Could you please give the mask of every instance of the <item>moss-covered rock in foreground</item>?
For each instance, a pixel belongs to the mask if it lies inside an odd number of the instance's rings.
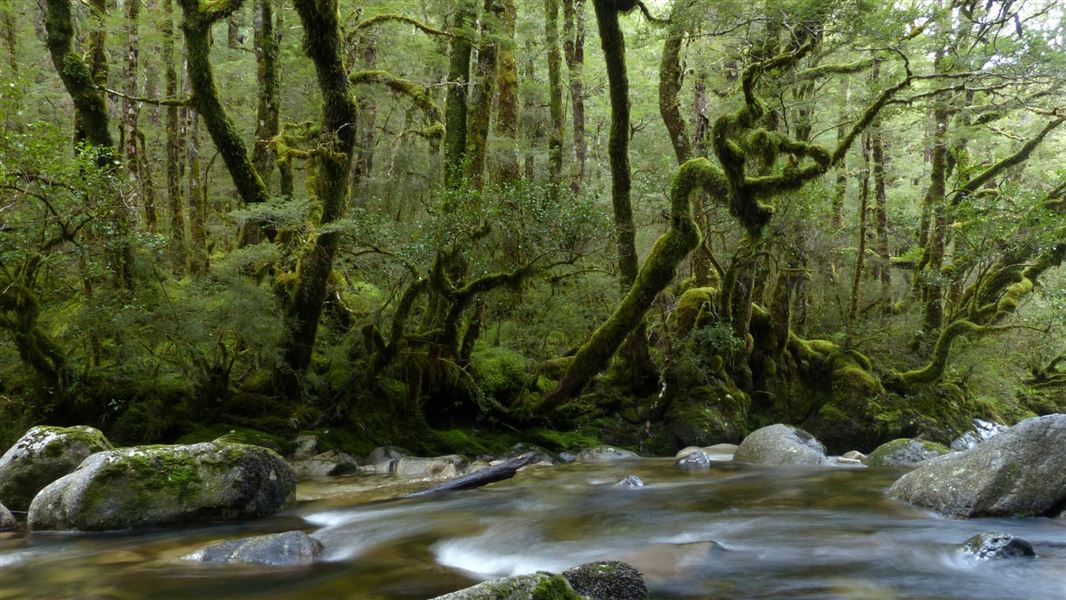
[[[642,574],[627,563],[608,561],[588,563],[569,569],[560,575],[544,572],[503,578],[482,583],[478,585],[438,597],[433,600],[645,600],[648,596]]]
[[[77,470],[50,484],[37,495],[30,507],[28,520],[31,530],[71,530],[98,531],[205,521],[226,521],[264,517],[290,506],[295,499],[295,476],[291,467],[275,452],[261,447],[234,443],[213,442],[190,445],[135,447],[96,453],[85,460]]]
[[[20,511],[27,510],[34,496],[47,485],[74,470],[85,458],[94,453],[111,448],[111,444],[99,430],[87,426],[65,427],[38,426],[32,428],[0,457],[0,501],[12,509]]]

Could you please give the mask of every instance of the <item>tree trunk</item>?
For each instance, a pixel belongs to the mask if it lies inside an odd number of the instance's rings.
[[[466,148],[467,122],[467,88],[470,77],[471,39],[471,27],[476,17],[477,9],[475,0],[458,0],[453,24],[448,78],[449,85],[445,103],[445,135],[444,142],[445,164],[445,186],[450,189],[461,187]]]
[[[75,107],[76,141],[84,141],[96,147],[101,154],[100,161],[101,166],[110,164],[114,145],[110,131],[106,100],[102,92],[96,87],[100,80],[101,72],[106,82],[106,56],[103,49],[104,33],[102,28],[96,28],[90,35],[90,63],[86,64],[74,50],[73,45],[74,32],[70,0],[46,0],[46,14],[47,44],[56,70]],[[102,0],[93,0],[94,20],[104,18],[97,11],[107,9]]]
[[[482,26],[477,62],[477,78],[473,85],[470,100],[470,111],[467,126],[465,174],[469,185],[474,189],[481,189],[483,185],[489,131],[497,78],[498,50],[499,43],[495,41],[499,35],[500,19],[504,11],[501,0],[484,0],[481,20]]]
[[[9,58],[9,67],[12,73],[18,73],[17,32],[13,7],[11,4],[6,4],[4,8],[0,9],[0,34],[6,47]]]
[[[882,126],[878,123],[871,132],[871,148],[872,152],[877,244],[877,253],[879,257],[878,276],[880,283],[880,300],[883,310],[889,310],[892,305],[891,290],[891,257],[888,232],[887,201],[885,170],[885,156]]]
[[[547,58],[549,89],[549,111],[550,119],[548,144],[549,191],[553,197],[557,196],[562,174],[562,151],[564,131],[564,117],[562,101],[561,60],[559,44],[559,0],[545,0],[545,41],[547,49]]]
[[[943,323],[943,298],[942,271],[944,263],[947,230],[947,207],[945,202],[947,158],[947,133],[950,117],[947,109],[941,101],[934,110],[936,129],[932,151],[930,184],[923,202],[930,207],[932,218],[931,228],[925,252],[924,269],[919,275],[922,285],[924,304],[923,329],[926,334],[932,334],[938,331]]]
[[[836,174],[834,192],[832,200],[832,226],[835,231],[839,231],[843,226],[843,207],[847,189],[847,160],[842,160],[836,166]],[[839,144],[846,134],[846,127],[850,90],[847,82],[845,80],[838,120],[837,131],[837,143]]]
[[[584,179],[587,157],[587,143],[585,137],[584,83],[583,78],[585,29],[585,0],[563,0],[563,33],[564,39],[563,48],[569,76],[569,85],[572,113],[574,161],[571,170],[571,191],[575,196],[579,194]]]
[[[516,11],[515,0],[502,0],[502,12],[500,16],[500,35],[503,41],[498,50],[498,84],[497,117],[495,131],[501,139],[501,148],[497,163],[497,180],[504,185],[511,185],[517,182],[520,177],[518,158],[518,131],[519,123],[517,66],[514,53]]]
[[[191,242],[189,254],[189,270],[193,275],[206,273],[209,266],[206,229],[206,204],[203,192],[204,184],[201,163],[202,148],[199,132],[199,117],[193,109],[187,110],[186,133],[185,137],[187,154],[188,184],[187,196],[189,227]]]
[[[170,254],[173,274],[179,275],[185,271],[185,227],[180,178],[181,135],[179,121],[179,107],[175,105],[166,106],[165,126],[166,134],[166,165],[167,201],[170,218]],[[163,0],[162,41],[162,59],[164,63],[165,96],[172,99],[178,95],[178,76],[175,64],[174,51],[173,0]]]
[[[253,19],[254,39],[254,49],[256,58],[258,91],[255,142],[252,154],[252,163],[268,192],[272,189],[271,181],[275,163],[274,153],[269,144],[280,132],[280,54],[281,28],[275,26],[274,5],[275,0],[256,0]],[[277,18],[280,22],[282,11],[279,9]]]
[[[346,211],[355,137],[356,105],[350,91],[341,51],[341,37],[337,0],[294,0],[305,31],[304,49],[314,63],[322,101],[320,149],[315,156],[317,174],[313,184],[313,194],[322,206],[321,226],[342,219]],[[320,232],[311,247],[301,259],[298,271],[299,275],[288,312],[290,335],[284,349],[287,372],[283,377],[291,391],[297,377],[305,372],[311,361],[317,329],[325,298],[334,255],[339,243],[339,232]]]
[[[855,339],[861,291],[861,280],[863,273],[865,260],[867,229],[867,221],[870,181],[870,137],[868,133],[864,133],[861,145],[863,166],[861,174],[860,187],[859,221],[857,251],[852,283],[851,296],[847,320],[847,333],[849,342]]]

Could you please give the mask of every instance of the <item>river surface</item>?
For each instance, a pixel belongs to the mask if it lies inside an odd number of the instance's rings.
[[[1066,597],[1066,518],[948,520],[888,499],[884,492],[903,471],[883,469],[825,468],[762,468],[723,462],[701,471],[679,470],[669,459],[642,459],[623,462],[529,468],[510,480],[480,489],[432,497],[395,499],[428,483],[400,484],[390,476],[356,476],[301,483],[295,510],[253,523],[89,535],[33,534],[0,538],[0,598],[195,599],[232,598],[347,598],[373,600],[423,599],[471,585],[486,578],[544,570],[557,571],[592,560],[625,560],[644,572],[652,599],[802,598],[879,599],[996,599],[1061,600]],[[196,565],[179,558],[199,546],[224,538],[301,529],[324,542],[322,561],[304,569]],[[1040,558],[978,563],[961,556],[955,548],[973,534],[984,531],[1004,531],[1031,541]],[[647,482],[644,489],[623,489],[611,484],[632,473]]]

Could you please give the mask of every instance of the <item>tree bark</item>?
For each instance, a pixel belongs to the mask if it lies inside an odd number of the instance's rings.
[[[166,134],[166,164],[167,202],[170,219],[170,252],[172,271],[176,276],[182,274],[185,269],[185,222],[182,204],[180,155],[182,148],[179,120],[179,107],[175,105],[166,106],[165,126]],[[175,64],[174,49],[173,0],[163,0],[162,41],[162,58],[164,65],[164,86],[166,97],[173,98],[178,95],[178,76]]]
[[[497,79],[498,53],[499,46],[496,40],[499,34],[500,22],[504,8],[500,0],[484,0],[481,19],[482,29],[480,38],[481,42],[478,53],[476,79],[473,84],[470,100],[470,112],[467,125],[465,174],[469,185],[474,189],[482,189],[484,181],[484,174],[488,143],[488,138]]]
[[[466,142],[468,113],[467,90],[470,77],[471,39],[470,30],[476,16],[477,8],[475,0],[458,0],[452,31],[448,79],[449,85],[445,103],[445,135],[444,142],[445,164],[445,186],[451,190],[462,186],[463,167],[466,157]]]
[[[870,186],[870,134],[864,134],[861,145],[863,166],[860,176],[860,191],[859,220],[857,249],[847,321],[847,333],[849,341],[853,340],[856,333],[859,306],[861,291],[861,281],[864,269],[866,247],[868,206]]]
[[[584,78],[585,8],[585,0],[563,0],[563,33],[564,39],[563,48],[569,76],[569,88],[572,112],[574,162],[571,169],[571,191],[576,196],[580,193],[585,175],[587,156],[587,143],[585,137]]]
[[[547,50],[547,59],[549,90],[549,114],[550,118],[548,142],[549,191],[553,197],[557,196],[561,179],[563,158],[562,150],[564,131],[564,115],[562,102],[561,59],[559,43],[559,0],[545,0],[545,42]]]
[[[280,54],[281,28],[276,26],[275,21],[274,0],[255,0],[253,23],[258,88],[255,142],[252,153],[252,163],[268,192],[272,189],[271,181],[276,160],[270,143],[280,132]],[[281,20],[281,10],[278,10],[277,20]]]
[[[502,40],[498,52],[498,88],[496,133],[501,139],[501,148],[497,162],[497,180],[504,185],[513,185],[521,177],[518,160],[518,139],[519,115],[518,78],[514,47],[515,42],[516,8],[514,0],[502,0],[502,12],[500,16],[500,35]]]

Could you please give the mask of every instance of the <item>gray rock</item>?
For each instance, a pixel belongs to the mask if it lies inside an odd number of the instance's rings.
[[[639,458],[639,455],[631,451],[616,448],[609,446],[599,446],[581,451],[576,457],[576,462],[603,462]]]
[[[250,564],[276,566],[303,566],[311,564],[321,553],[323,544],[301,531],[288,532],[226,541],[209,545],[181,558],[185,560],[214,564]]]
[[[355,460],[345,453],[334,450],[318,454],[308,458],[292,461],[291,464],[297,477],[301,479],[346,475],[358,472],[359,468]]]
[[[402,477],[444,479],[456,477],[465,460],[461,457],[456,455],[448,455],[439,457],[428,458],[420,457],[403,457],[394,461],[391,465],[390,472]]]
[[[396,446],[384,446],[375,448],[366,459],[365,465],[373,465],[388,464],[407,455],[406,451]]]
[[[675,455],[675,459],[682,459],[694,453],[703,451],[702,447],[696,446],[688,446],[678,451]]]
[[[292,505],[295,498],[295,475],[291,467],[272,450],[252,445],[220,442],[208,442],[190,445],[133,447],[96,453],[89,457],[73,472],[50,484],[36,496],[30,507],[28,521],[31,530],[73,530],[98,531],[194,522],[240,520],[267,516]]]
[[[293,459],[307,459],[319,454],[318,447],[318,441],[316,436],[312,434],[303,434],[297,436],[294,441],[295,448],[292,455]]]
[[[965,433],[951,442],[950,447],[952,450],[961,451],[968,450],[1008,429],[1006,426],[996,423],[975,418],[973,421],[973,430]]]
[[[582,596],[577,594],[564,577],[545,572],[508,577],[484,582],[477,585],[437,597],[431,600],[584,600]]]
[[[708,446],[702,449],[709,454],[734,454],[739,447],[737,444],[725,443],[721,443]]]
[[[0,504],[0,532],[11,531],[17,529],[17,521],[13,514],[2,504]]]
[[[957,518],[992,516],[1058,515],[1066,504],[1066,421],[1066,414],[1055,414],[1026,420],[968,451],[940,456],[925,463],[896,481],[889,491],[892,497]]]
[[[734,461],[763,465],[821,465],[829,462],[825,454],[825,447],[816,439],[804,430],[788,425],[776,424],[755,430],[743,440],[734,454]]]
[[[645,483],[637,476],[633,475],[629,475],[614,484],[617,487],[631,489],[637,489],[645,487]]]
[[[614,561],[587,563],[563,572],[563,576],[574,590],[589,600],[644,600],[649,596],[641,573],[628,564]]]
[[[36,494],[47,485],[74,470],[86,458],[95,452],[111,449],[111,445],[99,430],[86,426],[64,427],[38,426],[32,428],[0,457],[0,501],[12,509],[23,511],[27,510]]]
[[[949,453],[949,449],[941,444],[929,441],[906,438],[900,438],[881,445],[870,454],[866,461],[867,465],[873,467],[896,467],[913,466],[925,461]]]
[[[571,463],[575,461],[578,455],[572,452],[564,451],[559,454],[559,459],[564,463]]]
[[[711,461],[710,457],[703,449],[697,449],[697,451],[688,454],[675,461],[675,466],[683,468],[700,469],[709,468]]]
[[[863,454],[864,453],[857,451],[853,450],[847,452],[842,455],[842,459],[843,458],[861,461],[865,461],[867,459],[867,455]]]
[[[1036,553],[1030,543],[1024,540],[1005,533],[994,533],[986,532],[975,535],[967,540],[960,549],[964,554],[978,560],[986,560],[1025,557],[1035,557]]]
[[[841,456],[836,459],[838,464],[844,465],[855,466],[863,465],[862,461],[857,459],[849,458]]]
[[[534,457],[529,463],[532,464],[547,462],[553,464],[559,463],[558,457],[542,447],[528,443],[520,442],[515,444],[499,458],[505,459],[509,459],[529,453],[533,453]]]

